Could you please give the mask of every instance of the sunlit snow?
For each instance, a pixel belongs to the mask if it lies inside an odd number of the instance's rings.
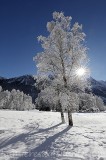
[[[41,112],[36,110],[34,111],[5,111],[1,110],[0,113],[0,160],[8,160],[12,159],[25,160],[78,160],[106,160],[106,113],[74,113],[73,116],[74,125],[72,128],[68,127],[68,124],[61,124],[60,117],[60,113],[56,112]],[[67,117],[65,114],[65,116],[67,122]]]

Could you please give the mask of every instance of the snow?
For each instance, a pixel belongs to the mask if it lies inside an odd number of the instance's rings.
[[[106,113],[73,113],[73,117],[74,125],[72,128],[67,126],[69,124],[61,124],[60,113],[56,112],[41,112],[36,110],[32,111],[16,111],[0,110],[0,160],[57,160],[106,160]],[[65,115],[66,120],[67,122],[67,115]]]

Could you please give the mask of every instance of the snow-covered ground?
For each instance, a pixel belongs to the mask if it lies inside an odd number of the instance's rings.
[[[73,116],[74,125],[71,129],[67,124],[61,124],[60,113],[56,112],[40,112],[36,110],[34,111],[5,111],[1,110],[0,113],[0,160],[14,160],[18,159],[19,160],[106,160],[106,113],[74,113]],[[66,119],[67,121],[67,117],[65,114]]]

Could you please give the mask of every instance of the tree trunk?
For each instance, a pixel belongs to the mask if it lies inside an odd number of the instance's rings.
[[[58,103],[61,115],[61,117],[62,123],[66,123],[65,122],[64,114],[61,104],[59,99]]]
[[[68,107],[68,118],[69,126],[73,126],[73,124],[72,113],[70,109]]]
[[[62,120],[62,123],[65,123],[64,112],[63,112],[63,109],[61,108],[61,120]],[[62,107],[62,106],[61,106]]]

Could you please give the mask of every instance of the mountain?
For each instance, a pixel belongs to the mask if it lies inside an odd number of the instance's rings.
[[[5,78],[0,76],[0,80],[5,79]]]
[[[29,94],[32,98],[34,104],[36,98],[37,98],[39,92],[37,88],[35,86],[36,81],[36,77],[35,77],[31,75],[25,75],[23,76],[12,78],[7,79],[3,77],[0,77],[0,86],[2,86],[3,90],[7,90],[11,91],[13,88],[17,90],[23,91],[24,93],[28,95]],[[92,87],[92,93],[96,95],[101,97],[106,105],[106,81],[98,81],[94,79],[91,77],[90,79]]]
[[[92,87],[92,93],[96,95],[101,97],[106,105],[106,81],[98,81],[92,78],[90,78],[91,83]]]

